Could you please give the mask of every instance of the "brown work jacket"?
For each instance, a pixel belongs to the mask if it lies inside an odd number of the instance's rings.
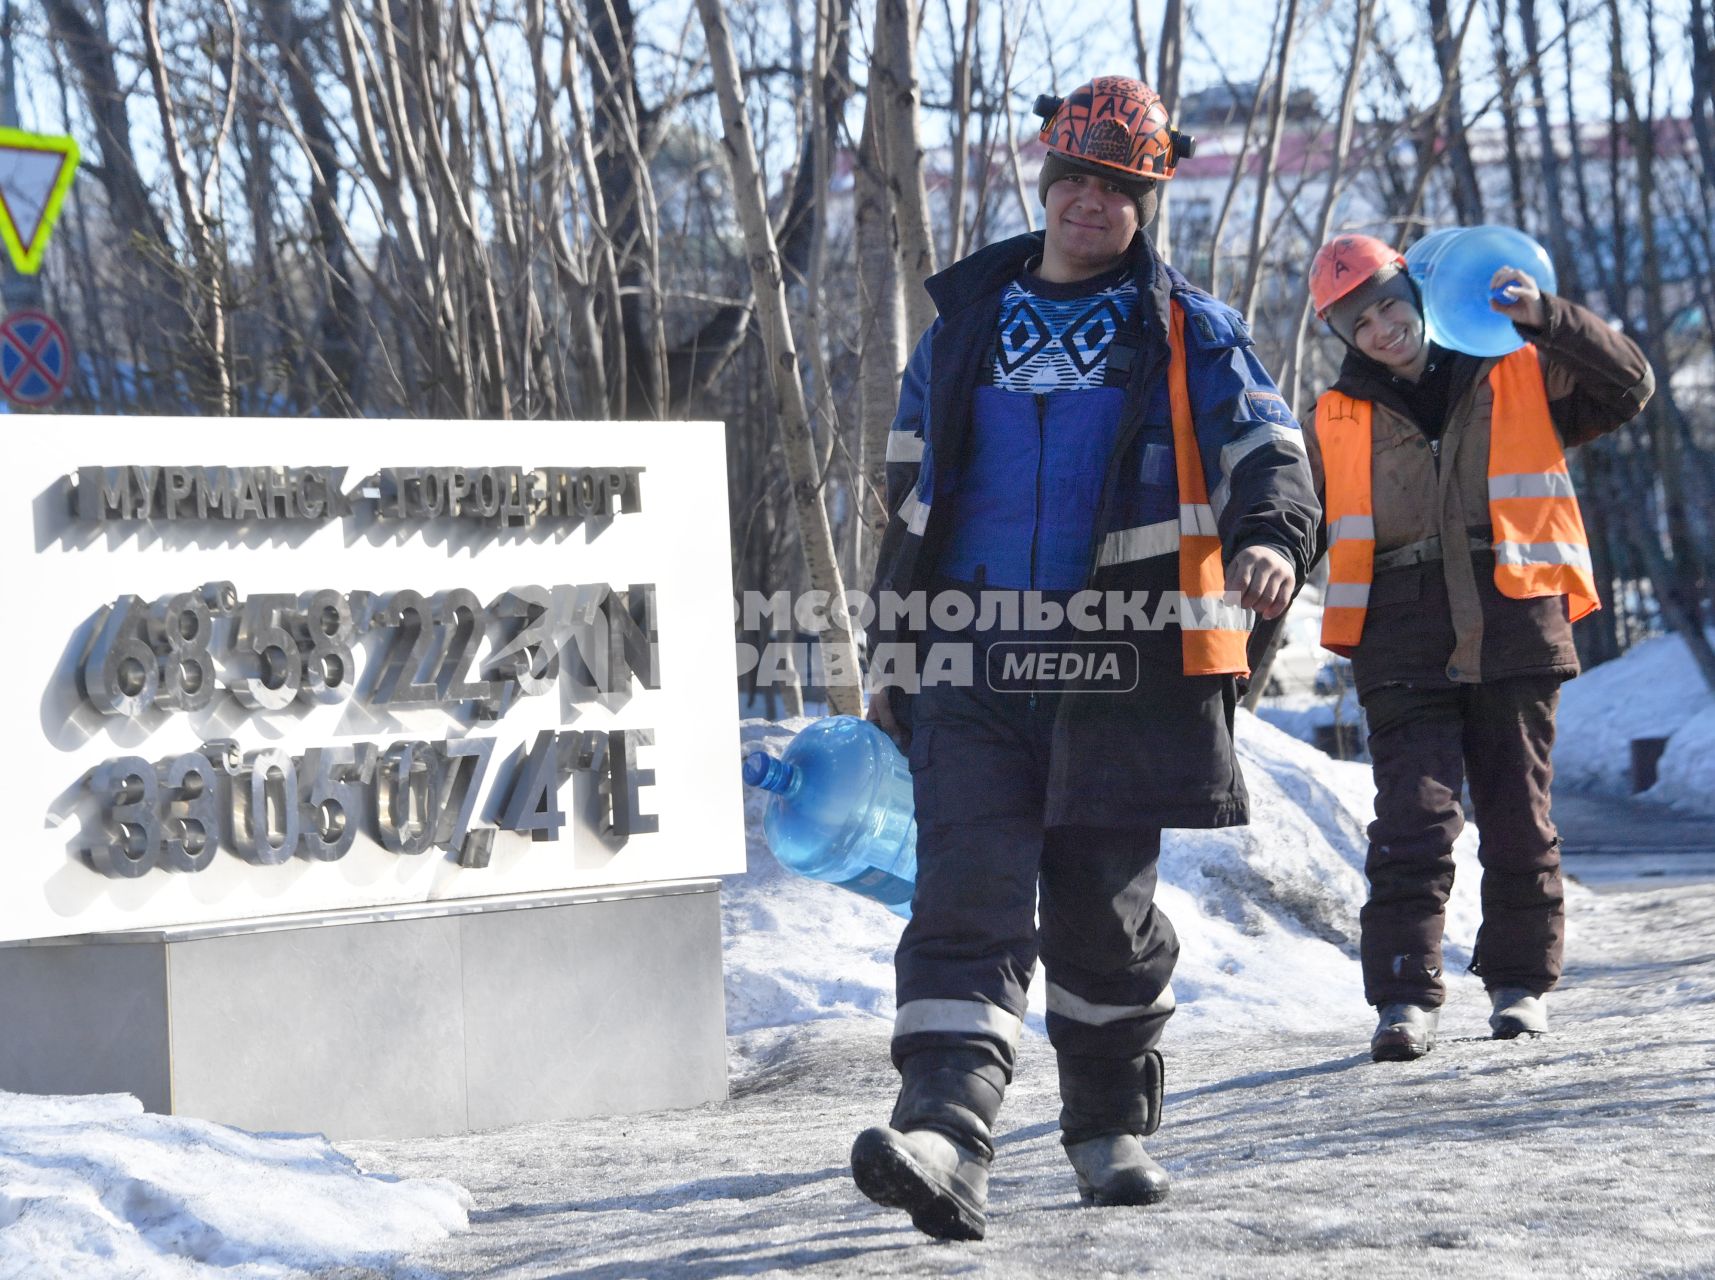
[[[1408,384],[1356,351],[1349,352],[1334,388],[1373,405],[1373,494],[1376,564],[1362,637],[1351,661],[1359,693],[1387,684],[1434,688],[1525,675],[1574,676],[1579,670],[1564,596],[1520,600],[1501,595],[1495,584],[1488,511],[1488,468],[1493,396],[1487,377],[1496,360],[1437,350],[1432,358],[1454,361],[1443,430],[1434,442],[1410,414]],[[1638,346],[1589,310],[1554,295],[1544,295],[1545,322],[1541,329],[1519,328],[1541,357],[1550,413],[1563,447],[1576,446],[1614,430],[1636,415],[1654,392],[1654,373]],[[1314,420],[1305,436],[1319,499],[1324,495],[1324,469]]]

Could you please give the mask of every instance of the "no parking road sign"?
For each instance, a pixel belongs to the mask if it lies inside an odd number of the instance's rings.
[[[63,329],[52,319],[41,312],[25,310],[12,313],[0,322],[0,392],[14,403],[34,407],[50,404],[64,394],[71,377],[72,363],[70,344]]]

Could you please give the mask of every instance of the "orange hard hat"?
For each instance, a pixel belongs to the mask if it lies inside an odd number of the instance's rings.
[[[1403,271],[1406,259],[1396,249],[1375,237],[1358,234],[1343,234],[1332,239],[1316,253],[1310,268],[1309,285],[1313,306],[1319,318],[1325,320],[1331,306],[1387,267],[1394,266]]]
[[[1035,111],[1045,119],[1038,137],[1054,152],[1130,179],[1167,180],[1173,177],[1177,162],[1194,154],[1195,139],[1171,129],[1166,109],[1157,93],[1138,79],[1107,75],[1080,86],[1064,99],[1044,95],[1038,98]]]

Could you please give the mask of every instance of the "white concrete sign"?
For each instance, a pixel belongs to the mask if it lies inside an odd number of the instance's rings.
[[[0,800],[7,825],[0,871],[0,941],[709,877],[743,870],[723,430],[715,423],[445,423],[50,417],[10,440],[3,554],[14,623],[4,670],[19,711],[0,746]]]

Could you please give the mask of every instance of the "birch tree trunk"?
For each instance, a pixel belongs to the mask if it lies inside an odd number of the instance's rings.
[[[217,133],[207,151],[209,157],[200,191],[192,183],[171,93],[157,20],[157,0],[143,0],[140,18],[144,37],[145,59],[158,109],[164,149],[195,265],[197,298],[187,300],[187,314],[199,354],[198,390],[212,412],[232,417],[235,405],[228,350],[224,257],[210,228],[210,217],[221,165],[221,154],[234,117],[241,37],[236,14],[229,0],[225,4],[231,36],[233,69],[228,78],[229,89]]]
[[[935,255],[924,176],[924,152],[921,144],[918,111],[920,96],[916,68],[915,24],[912,0],[877,0],[876,49],[869,92],[882,94],[881,120],[888,163],[887,177],[898,218],[901,279],[905,295],[909,341],[915,341],[932,323],[936,310],[921,283],[935,271]]]
[[[787,467],[812,589],[827,593],[833,627],[822,637],[830,708],[837,714],[862,715],[861,680],[855,647],[843,607],[845,593],[822,492],[796,348],[789,321],[781,263],[768,217],[757,155],[745,110],[739,65],[720,0],[697,0],[722,117],[723,140],[732,174],[735,202],[743,231],[758,316],[761,323]]]
[[[881,107],[877,95],[869,94],[854,176],[858,298],[860,311],[859,354],[861,511],[857,563],[861,579],[867,581],[887,518],[885,471],[886,441],[896,406],[902,367],[902,302],[899,283],[897,230],[885,177],[885,159],[876,118]]]

